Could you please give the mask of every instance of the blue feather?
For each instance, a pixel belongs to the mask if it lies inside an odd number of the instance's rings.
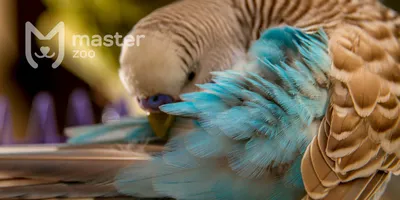
[[[225,137],[221,136],[213,136],[208,134],[207,132],[199,130],[200,131],[196,131],[189,133],[185,139],[185,142],[187,150],[194,155],[201,158],[210,157],[215,157],[220,156],[224,154],[230,150],[232,145],[229,140]]]
[[[206,91],[219,97],[227,104],[230,106],[239,105],[237,104],[241,103],[240,99],[233,94],[235,93],[233,93],[221,86],[216,84],[205,84],[203,85],[199,85],[199,87],[205,91]]]
[[[156,136],[152,130],[150,125],[146,118],[127,118],[115,122],[111,122],[103,125],[93,125],[81,127],[75,127],[66,129],[67,134],[73,135],[69,138],[68,143],[73,144],[101,143],[129,142],[139,142],[144,141],[150,138],[155,138]]]
[[[150,178],[155,191],[165,196],[181,199],[289,199],[300,198],[304,191],[300,171],[301,158],[309,141],[310,124],[324,115],[328,102],[327,89],[323,83],[327,83],[331,61],[328,52],[327,36],[322,30],[310,35],[292,27],[281,27],[266,30],[248,51],[255,59],[248,62],[247,65],[258,68],[250,71],[236,71],[230,70],[212,73],[214,83],[198,85],[204,91],[181,95],[184,102],[161,106],[162,111],[175,115],[195,117],[196,126],[186,134],[175,137],[168,143],[166,152],[141,168],[133,167],[122,172],[122,174],[145,174],[145,181],[127,176],[117,176],[117,188],[121,188],[121,192],[128,194],[141,193],[134,187],[144,188]],[[149,174],[149,169],[155,170]],[[127,185],[133,188],[129,191]]]
[[[180,103],[162,105],[160,108],[161,109],[168,113],[170,113],[174,115],[176,115],[188,117],[197,117],[199,112],[200,112],[198,108],[196,108],[194,104],[191,102],[178,102]]]

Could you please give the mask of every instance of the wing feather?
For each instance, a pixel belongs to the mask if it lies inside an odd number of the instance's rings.
[[[308,195],[305,199],[344,199],[348,200],[361,199],[369,199],[380,196],[392,174],[397,174],[400,168],[399,164],[400,148],[400,109],[399,105],[400,85],[400,51],[399,38],[400,28],[399,17],[383,7],[379,15],[370,13],[370,18],[362,22],[352,21],[342,24],[329,32],[330,53],[333,60],[330,76],[332,81],[330,106],[319,130],[318,136],[312,142],[307,150],[303,159],[302,168],[303,177]],[[376,16],[381,17],[386,17],[386,21],[377,20]]]
[[[144,145],[113,144],[115,145],[83,145],[75,146],[53,145],[41,145],[0,147],[0,199],[22,198],[25,199],[38,199],[62,197],[76,198],[77,197],[99,197],[122,196],[117,191],[113,184],[115,175],[123,168],[146,161],[155,153],[161,152],[164,149],[158,146]]]

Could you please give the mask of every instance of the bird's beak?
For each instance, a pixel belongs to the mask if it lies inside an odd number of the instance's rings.
[[[156,136],[157,136],[163,139],[168,139],[168,135],[169,131],[173,124],[175,120],[175,116],[162,112],[155,112],[153,113],[149,113],[148,115],[148,119],[151,127],[154,132],[155,132]]]

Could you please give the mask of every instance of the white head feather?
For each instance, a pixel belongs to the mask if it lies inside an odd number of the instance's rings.
[[[129,46],[125,44],[122,49],[120,60],[121,67],[119,72],[121,80],[126,88],[132,95],[140,97],[147,97],[158,94],[167,94],[173,97],[177,97],[180,93],[187,81],[187,72],[183,71],[188,68],[186,67],[178,55],[180,50],[178,46],[171,41],[171,39],[167,38],[161,33],[156,32],[151,35],[145,35],[138,46]],[[132,35],[136,38],[136,34],[133,31]]]

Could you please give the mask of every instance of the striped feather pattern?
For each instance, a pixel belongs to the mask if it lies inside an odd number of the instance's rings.
[[[331,28],[338,24],[348,20],[352,20],[357,21],[365,18],[373,12],[378,14],[381,12],[386,12],[378,1],[374,0],[259,0],[223,0],[219,1],[207,0],[202,1],[190,0],[178,1],[178,2],[157,10],[153,13],[140,21],[133,30],[137,34],[152,34],[155,32],[161,32],[169,36],[173,37],[173,41],[183,48],[184,53],[181,58],[187,67],[192,65],[189,63],[204,54],[205,50],[215,47],[216,43],[222,46],[232,45],[238,47],[249,46],[251,42],[258,39],[263,31],[270,27],[284,25],[288,25],[306,29],[318,28]],[[235,37],[228,37],[233,35],[234,33]]]
[[[341,29],[333,30],[330,34],[330,51],[333,61],[331,73],[332,84],[331,91],[331,103],[322,126],[320,127],[318,136],[313,141],[306,151],[302,166],[302,170],[305,186],[308,193],[308,199],[337,199],[338,195],[343,199],[367,199],[378,198],[386,186],[391,174],[399,174],[400,165],[399,156],[399,106],[400,48],[399,38],[400,28],[400,18],[396,13],[379,5],[374,6],[367,4],[359,6],[364,12],[353,15],[346,16],[346,24],[341,24]]]
[[[179,94],[196,91],[195,84],[202,84],[211,81],[210,72],[229,69],[236,63],[244,59],[251,44],[259,38],[261,33],[268,28],[285,25],[296,27],[311,32],[324,28],[329,36],[335,29],[342,29],[341,25],[363,20],[369,20],[370,16],[386,15],[393,15],[376,0],[217,0],[182,0],[155,11],[137,23],[130,34],[134,36],[145,36],[140,45],[129,48],[124,46],[121,56],[121,77],[127,89],[135,96],[146,97],[160,93],[169,95],[178,98]],[[188,80],[189,73],[195,73],[197,77],[193,80]],[[171,87],[163,87],[167,84]]]

